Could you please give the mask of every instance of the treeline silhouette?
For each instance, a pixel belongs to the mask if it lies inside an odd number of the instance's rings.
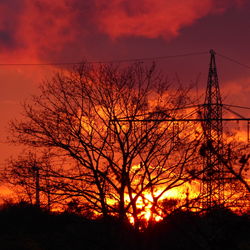
[[[245,250],[250,249],[250,222],[248,214],[238,215],[226,209],[214,209],[204,215],[200,215],[189,212],[179,211],[167,217],[162,221],[151,225],[143,232],[136,231],[129,223],[125,224],[121,224],[117,219],[112,217],[104,219],[100,218],[95,220],[91,220],[75,214],[67,212],[57,213],[52,213],[29,204],[23,202],[16,204],[6,204],[1,206],[0,213],[1,228],[0,231],[0,249],[18,249],[34,249],[38,250],[49,249],[80,249],[103,250],[108,249],[135,250],[182,249],[200,250],[205,249],[217,250],[222,249]]]

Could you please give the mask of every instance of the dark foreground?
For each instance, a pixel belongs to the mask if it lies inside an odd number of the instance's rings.
[[[137,233],[128,225],[121,225],[115,219],[91,221],[72,214],[51,214],[31,206],[23,205],[18,204],[5,207],[0,210],[1,229],[0,230],[0,250],[22,250],[26,249],[43,250],[47,249],[92,250],[104,250],[108,249],[125,250],[156,250],[160,249],[173,250],[185,250],[189,249],[196,250],[215,250],[219,249],[246,250],[250,250],[250,221],[247,215],[239,216],[226,210],[218,210],[211,212],[204,216],[200,216],[185,212],[180,212],[168,217],[163,221],[152,226],[144,232]]]

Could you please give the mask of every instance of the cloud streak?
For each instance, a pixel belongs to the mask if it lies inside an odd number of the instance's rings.
[[[162,37],[165,39],[170,39],[177,36],[182,28],[193,24],[197,20],[208,15],[208,14],[222,12],[226,10],[229,7],[242,4],[244,1],[234,0],[202,0],[204,1],[196,0],[181,0],[177,1],[173,0],[136,0],[138,1],[130,0],[126,1],[122,0],[112,0],[108,1],[104,0],[97,0],[96,3],[99,11],[98,22],[100,30],[109,34],[112,38],[116,38],[124,36],[140,36],[150,38]]]

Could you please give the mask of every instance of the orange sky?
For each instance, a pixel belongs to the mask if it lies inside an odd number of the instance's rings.
[[[85,58],[93,61],[114,60],[128,58],[140,58],[182,54],[193,52],[208,51],[212,48],[222,54],[236,59],[245,64],[250,65],[249,51],[250,37],[250,21],[249,17],[250,3],[246,0],[167,0],[84,0],[0,0],[0,63],[37,63],[60,62],[78,62]],[[0,66],[0,113],[1,117],[0,126],[0,164],[16,150],[4,143],[7,134],[6,129],[9,120],[19,116],[20,110],[20,103],[31,94],[36,93],[38,84],[43,78],[48,78],[57,68],[45,66]],[[227,103],[246,106],[250,106],[250,70],[218,57],[217,62],[221,86]],[[158,66],[172,79],[176,79],[177,74],[184,86],[194,82],[200,73],[199,86],[200,91],[205,88],[208,68],[209,54],[200,56],[157,61]]]

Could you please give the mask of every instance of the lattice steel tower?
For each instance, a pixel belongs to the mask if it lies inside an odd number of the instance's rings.
[[[223,135],[222,112],[222,102],[221,98],[218,78],[216,66],[215,56],[215,52],[213,50],[209,50],[211,55],[206,93],[205,100],[203,108],[203,116],[204,120],[203,124],[204,138],[204,143],[202,147],[202,150],[204,158],[204,162],[203,169],[204,171],[202,183],[202,195],[204,196],[202,206],[207,209],[208,209],[216,205],[222,205],[224,198],[224,175],[223,166],[221,163],[219,155],[222,155],[223,151],[223,145],[222,140]]]

